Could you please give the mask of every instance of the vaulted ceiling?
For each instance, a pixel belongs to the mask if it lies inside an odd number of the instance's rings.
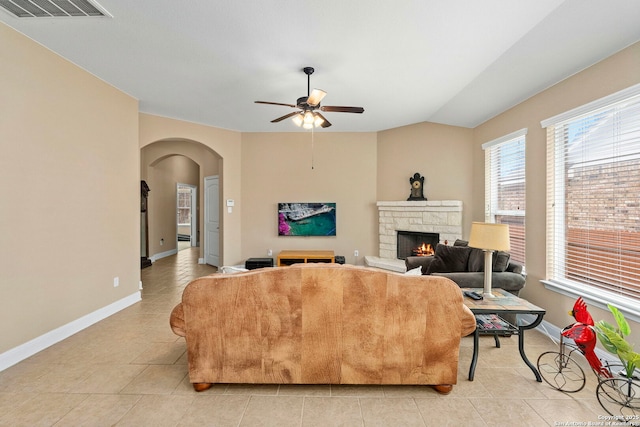
[[[243,132],[301,131],[288,120],[273,124],[270,120],[293,111],[289,107],[254,104],[255,100],[293,103],[307,92],[307,79],[301,68],[312,65],[311,85],[327,92],[323,105],[364,106],[364,114],[325,113],[334,126],[320,131],[377,131],[425,121],[471,128],[575,73],[640,40],[640,0],[545,0],[525,1],[503,0],[405,0],[383,1],[359,0],[273,0],[239,1],[207,0],[101,0],[97,2],[113,17],[18,18],[0,9],[0,20],[105,81],[139,100],[140,111]]]

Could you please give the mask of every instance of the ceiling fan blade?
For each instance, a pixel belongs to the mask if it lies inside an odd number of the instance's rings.
[[[326,128],[331,126],[332,124],[321,114],[317,112],[315,114],[320,117],[323,121],[324,122],[320,125],[322,128]]]
[[[319,108],[321,111],[332,112],[337,112],[358,113],[363,113],[365,108],[359,107],[337,106],[323,106]]]
[[[317,106],[322,100],[326,95],[327,94],[324,90],[314,88],[307,100],[307,104],[310,106]]]
[[[270,122],[272,123],[276,123],[291,117],[300,113],[299,111],[296,111],[275,119]]]
[[[255,101],[255,103],[261,104],[274,105],[287,106],[293,108],[297,108],[297,106],[292,104],[281,103],[262,101]]]

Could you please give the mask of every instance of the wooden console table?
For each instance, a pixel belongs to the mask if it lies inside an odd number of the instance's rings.
[[[277,266],[286,266],[298,263],[318,262],[327,263],[335,263],[335,258],[334,251],[310,250],[284,250],[279,253],[277,257]]]

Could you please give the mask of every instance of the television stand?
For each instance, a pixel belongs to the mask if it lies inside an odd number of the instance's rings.
[[[288,266],[297,263],[335,263],[335,258],[334,251],[312,250],[284,250],[279,253],[277,257],[277,266]]]

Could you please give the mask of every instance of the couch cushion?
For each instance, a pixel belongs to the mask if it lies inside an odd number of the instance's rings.
[[[476,248],[471,248],[468,264],[467,271],[470,272],[484,272],[484,261],[485,255],[483,250]]]
[[[502,251],[498,251],[493,253],[493,272],[505,272],[509,264],[510,253]]]
[[[467,265],[471,248],[462,246],[449,246],[441,244],[437,244],[434,257],[428,268],[427,273],[428,274],[439,272],[463,272],[467,271]]]
[[[484,272],[484,250],[476,248],[472,248],[469,257],[467,269],[468,272]],[[493,263],[492,272],[505,272],[509,264],[510,256],[509,252],[499,251],[493,253]],[[454,246],[459,246],[464,247],[468,246],[468,241],[458,239],[454,242]]]
[[[492,274],[492,288],[500,288],[518,295],[518,293],[525,285],[525,277],[520,274],[508,272],[498,274],[496,273]],[[448,278],[455,282],[460,288],[482,288],[484,284],[484,272],[458,272],[454,273],[435,273],[434,276],[440,276]]]
[[[510,259],[507,267],[506,272],[510,272],[522,274],[523,270],[523,265]]]

